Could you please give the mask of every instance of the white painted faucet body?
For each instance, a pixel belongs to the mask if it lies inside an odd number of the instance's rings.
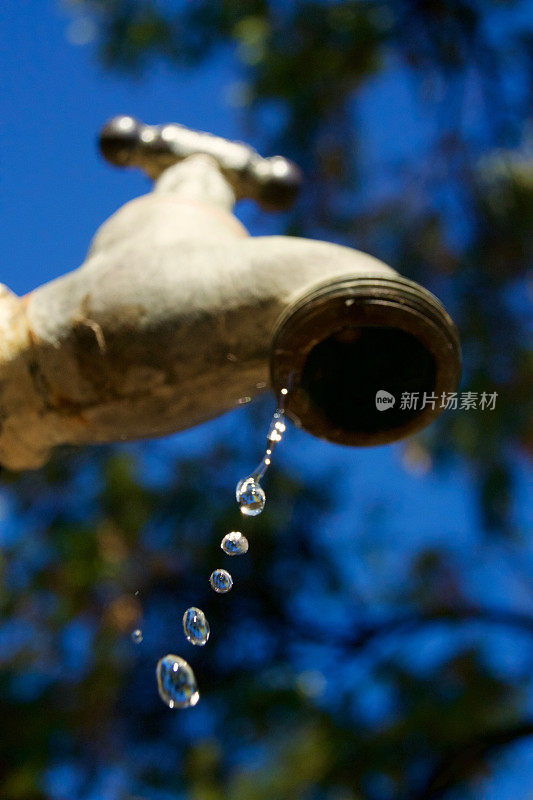
[[[188,428],[233,408],[244,397],[253,397],[268,387],[273,332],[282,313],[313,286],[341,277],[368,274],[393,278],[397,273],[376,259],[355,250],[323,242],[283,236],[251,237],[232,213],[235,197],[231,186],[210,157],[198,154],[170,167],[160,176],[151,192],[126,204],[104,223],[95,236],[83,266],[19,298],[3,286],[0,291],[0,463],[14,470],[37,468],[47,461],[52,448],[59,444],[83,444],[158,436]]]

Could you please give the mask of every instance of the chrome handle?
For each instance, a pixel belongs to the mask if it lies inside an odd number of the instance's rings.
[[[122,167],[128,166],[141,168],[155,181],[167,167],[196,154],[205,154],[214,159],[239,198],[251,198],[269,210],[283,210],[293,203],[301,182],[301,172],[293,162],[281,156],[263,158],[248,144],[229,140],[207,133],[191,130],[179,124],[147,125],[128,116],[118,116],[108,122],[100,134],[99,143],[102,154],[109,162]]]

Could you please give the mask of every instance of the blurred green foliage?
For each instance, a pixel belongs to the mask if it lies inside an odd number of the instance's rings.
[[[452,553],[432,548],[418,549],[400,586],[386,582],[377,605],[357,597],[347,558],[361,563],[377,582],[388,548],[376,549],[380,536],[371,532],[372,554],[358,538],[339,548],[329,522],[334,506],[329,492],[336,476],[325,474],[302,483],[278,467],[269,477],[267,510],[259,517],[244,523],[233,503],[226,503],[228,476],[237,474],[245,456],[235,439],[216,442],[202,457],[186,459],[159,453],[164,476],[155,481],[139,450],[119,451],[109,448],[79,454],[59,453],[45,469],[13,479],[4,474],[4,490],[17,531],[3,545],[0,637],[3,733],[0,745],[0,792],[8,800],[174,798],[226,800],[436,799],[458,784],[469,798],[466,781],[484,774],[501,746],[533,734],[533,726],[522,711],[531,680],[533,616],[481,606],[469,597],[465,569]],[[170,712],[158,699],[153,670],[159,656],[177,649],[192,662],[201,690],[201,703],[191,712]],[[243,525],[251,543],[249,554],[228,563],[237,587],[224,597],[211,592],[207,578],[212,567],[221,564],[220,533]],[[506,673],[486,654],[491,632],[508,629],[528,665],[523,671]],[[203,608],[213,632],[206,648],[179,647],[182,612],[191,603]],[[142,645],[133,645],[129,634],[139,625],[145,634]],[[250,410],[256,424],[266,411],[264,406]]]

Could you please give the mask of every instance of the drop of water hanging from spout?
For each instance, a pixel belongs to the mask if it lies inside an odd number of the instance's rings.
[[[273,416],[267,436],[267,445],[264,456],[254,471],[239,482],[236,488],[236,498],[242,514],[248,516],[256,516],[263,511],[266,501],[266,495],[260,483],[271,463],[273,451],[282,439],[286,430],[284,405],[288,392],[288,388],[283,388],[280,393],[279,406]]]
[[[184,612],[183,619],[183,629],[186,637],[189,642],[194,645],[202,646],[206,644],[209,638],[210,632],[209,624],[202,610],[196,607],[191,607]]]
[[[266,497],[263,489],[252,475],[240,481],[236,488],[236,498],[242,514],[248,516],[255,516],[261,513],[265,505]]]
[[[224,536],[221,542],[221,549],[228,555],[232,556],[244,554],[248,551],[249,545],[247,538],[240,532],[236,531],[232,531]]]
[[[210,584],[214,591],[218,593],[225,593],[230,591],[233,585],[233,581],[230,573],[223,569],[215,569],[210,577]]]
[[[156,669],[157,684],[160,697],[170,709],[178,708],[182,709],[195,706],[200,697],[192,668],[184,659],[176,655],[168,654],[159,660]]]

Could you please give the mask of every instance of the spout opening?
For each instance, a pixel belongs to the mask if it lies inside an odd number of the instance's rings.
[[[276,332],[271,363],[272,383],[278,390],[288,382],[293,386],[286,405],[288,413],[299,426],[320,437],[343,444],[366,446],[396,441],[430,424],[441,412],[441,394],[457,390],[460,377],[460,349],[455,326],[438,300],[417,284],[402,278],[373,278],[369,276],[334,281],[316,288],[298,300],[282,318]],[[416,397],[417,401],[406,402],[406,396]]]
[[[436,383],[436,366],[433,354],[413,335],[400,329],[374,326],[361,327],[345,327],[314,346],[305,361],[301,379],[301,388],[309,397],[311,403],[322,410],[324,417],[333,429],[343,429],[351,434],[376,435],[383,431],[391,431],[410,422],[419,413],[417,409],[402,406],[400,399],[404,392],[430,395],[434,391]],[[382,408],[375,403],[379,391],[385,391],[396,399],[393,406],[386,405]]]

